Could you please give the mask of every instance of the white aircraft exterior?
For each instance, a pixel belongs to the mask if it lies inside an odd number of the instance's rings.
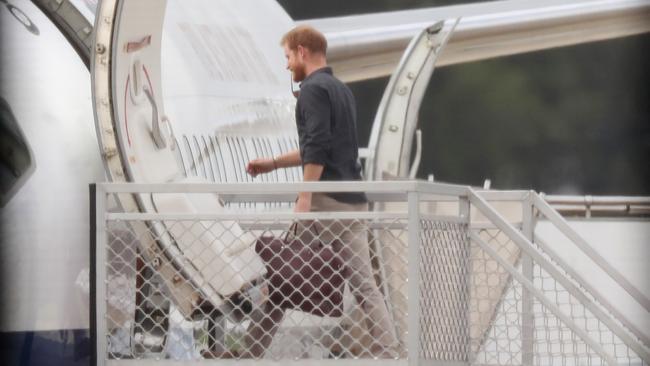
[[[15,157],[3,173],[0,225],[2,271],[0,334],[17,347],[7,353],[11,363],[88,364],[88,296],[86,292],[90,229],[88,183],[104,181],[173,182],[195,176],[215,182],[292,181],[301,179],[298,168],[253,180],[243,170],[244,163],[253,157],[282,153],[297,146],[293,113],[294,99],[290,93],[284,57],[278,43],[282,34],[296,24],[275,1],[168,0],[104,1],[98,6],[94,1],[34,1],[6,0],[0,6],[3,48],[0,58],[2,68],[3,128],[8,130]],[[443,19],[447,29],[462,17],[437,65],[447,65],[536,50],[637,34],[649,31],[650,1],[613,1],[508,1],[307,21],[324,31],[330,42],[330,60],[337,74],[347,82],[391,74],[410,39],[423,28]],[[407,176],[411,163],[404,157],[413,142],[412,132],[392,141],[381,130],[381,109],[368,150],[368,177],[378,180],[385,171],[397,176]],[[137,210],[152,210],[153,201],[121,201],[122,206]],[[383,145],[396,142],[399,149],[385,156],[378,154]],[[84,47],[90,46],[92,21],[97,31],[92,49],[84,59]],[[56,27],[35,4],[59,23]],[[68,45],[73,34],[78,53]],[[151,130],[153,116],[160,129]]]

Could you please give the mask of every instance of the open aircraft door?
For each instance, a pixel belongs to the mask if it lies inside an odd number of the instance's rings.
[[[285,81],[282,51],[277,41],[292,25],[292,21],[276,2],[185,1],[136,0],[102,0],[97,12],[95,41],[91,62],[93,101],[97,134],[107,175],[112,182],[158,183],[177,182],[240,182],[250,180],[242,169],[249,158],[288,151],[295,143],[295,125],[291,111],[295,102]],[[260,290],[258,280],[265,275],[264,265],[253,249],[255,237],[231,225],[227,228],[194,223],[143,222],[129,230],[137,235],[137,249],[130,253],[141,261],[138,267],[152,269],[173,304],[185,318],[190,318],[197,308],[227,306],[229,298]],[[220,213],[223,209],[221,198],[212,194],[138,194],[115,197],[126,212],[179,213]],[[285,144],[270,145],[263,141],[263,134],[288,136]],[[278,180],[290,180],[288,175],[274,177]],[[137,288],[144,282],[138,273]]]

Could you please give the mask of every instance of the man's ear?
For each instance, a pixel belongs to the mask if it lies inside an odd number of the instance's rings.
[[[299,45],[298,45],[296,50],[297,52],[304,61],[306,50],[303,46]]]

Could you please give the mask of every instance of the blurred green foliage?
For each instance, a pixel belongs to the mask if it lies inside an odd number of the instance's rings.
[[[495,188],[508,189],[532,189],[549,193],[570,194],[650,195],[650,35],[644,35],[615,40],[562,48],[442,68],[435,71],[421,108],[420,127],[423,133],[423,155],[418,176],[423,178],[432,173],[438,181],[481,185],[484,179],[491,179]],[[311,0],[284,0],[280,2],[295,19],[300,19],[446,5],[459,1],[367,0],[318,2]],[[358,100],[361,147],[366,145],[375,113],[388,79],[383,78],[350,84]]]

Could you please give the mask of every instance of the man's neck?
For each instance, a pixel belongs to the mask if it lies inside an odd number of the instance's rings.
[[[321,61],[323,62],[316,62],[308,64],[305,65],[306,77],[310,76],[312,73],[318,70],[327,66],[327,64],[325,60]]]

